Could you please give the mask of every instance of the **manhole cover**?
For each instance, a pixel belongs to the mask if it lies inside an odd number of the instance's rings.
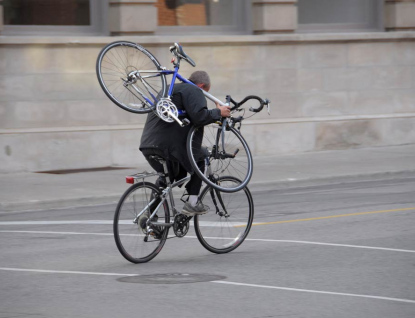
[[[117,281],[122,282],[130,283],[153,284],[182,284],[189,283],[206,282],[225,279],[226,277],[221,275],[205,274],[196,274],[174,273],[167,274],[142,275],[134,276],[130,276],[118,278]]]

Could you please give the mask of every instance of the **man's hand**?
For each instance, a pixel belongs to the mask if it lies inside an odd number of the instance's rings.
[[[222,117],[230,117],[230,107],[228,106],[222,106],[218,104],[216,104],[216,107],[221,110],[220,111]]]

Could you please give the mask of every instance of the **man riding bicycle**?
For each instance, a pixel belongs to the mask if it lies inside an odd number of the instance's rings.
[[[159,118],[154,112],[148,114],[141,140],[140,149],[148,162],[157,172],[163,172],[163,167],[161,163],[151,157],[157,155],[165,159],[168,167],[171,180],[179,180],[185,177],[187,173],[191,173],[192,175],[190,180],[185,187],[189,197],[183,208],[182,213],[189,215],[202,214],[206,213],[209,208],[198,201],[198,196],[202,185],[202,181],[194,172],[192,168],[187,155],[186,144],[187,136],[191,126],[180,127],[176,122],[169,123]],[[190,121],[192,125],[199,126],[204,126],[217,121],[224,117],[230,117],[230,107],[217,105],[215,109],[208,110],[207,105],[207,101],[201,89],[209,91],[211,85],[209,75],[204,71],[195,71],[188,79],[198,87],[185,83],[175,84],[171,99],[176,106]],[[164,187],[167,185],[161,176],[156,183],[158,187]],[[202,159],[198,164],[201,169],[204,169],[204,162]]]

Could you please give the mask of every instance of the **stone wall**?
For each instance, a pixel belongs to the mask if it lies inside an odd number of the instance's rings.
[[[385,29],[388,31],[396,31],[415,30],[415,0],[385,0],[384,9],[384,17]]]
[[[222,99],[229,93],[236,101],[252,93],[272,100],[271,116],[263,112],[245,121],[242,131],[255,156],[350,148],[408,144],[415,142],[415,32],[392,32],[394,33],[314,34],[202,37],[122,37],[127,40],[138,41],[153,53],[163,65],[170,67],[170,54],[167,48],[175,41],[180,41],[187,53],[196,61],[198,70],[208,70],[212,79],[212,94]],[[105,37],[61,38],[0,37],[0,163],[0,172],[56,170],[110,166],[137,166],[144,160],[138,149],[141,133],[146,115],[136,115],[120,109],[109,101],[100,88],[95,73],[96,56],[104,45],[119,38]],[[181,74],[189,75],[194,69],[183,61]]]

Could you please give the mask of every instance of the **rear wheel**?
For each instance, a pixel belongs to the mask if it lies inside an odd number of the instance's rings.
[[[201,244],[208,250],[214,253],[226,253],[232,251],[242,244],[249,232],[253,221],[254,213],[254,206],[252,196],[247,186],[239,192],[229,193],[219,191],[207,185],[202,191],[200,196],[202,203],[211,207],[208,213],[201,215],[195,215],[194,220],[195,232]],[[240,180],[232,177],[222,177],[219,181],[230,187],[240,184]]]
[[[146,113],[154,109],[159,99],[165,95],[167,86],[165,75],[161,73],[161,65],[151,53],[141,46],[132,42],[122,41],[118,41],[109,44],[102,49],[97,58],[96,69],[98,80],[105,94],[118,106],[125,110],[135,113]]]
[[[125,259],[133,263],[139,263],[148,262],[158,254],[164,245],[168,235],[169,228],[158,226],[156,232],[146,237],[146,223],[151,213],[150,208],[147,208],[142,215],[138,217],[140,213],[146,208],[156,195],[161,195],[160,191],[154,184],[146,182],[140,182],[130,187],[124,194],[119,202],[114,215],[113,229],[115,241],[118,249]],[[169,223],[170,219],[168,206],[166,200],[157,213],[159,223]]]

